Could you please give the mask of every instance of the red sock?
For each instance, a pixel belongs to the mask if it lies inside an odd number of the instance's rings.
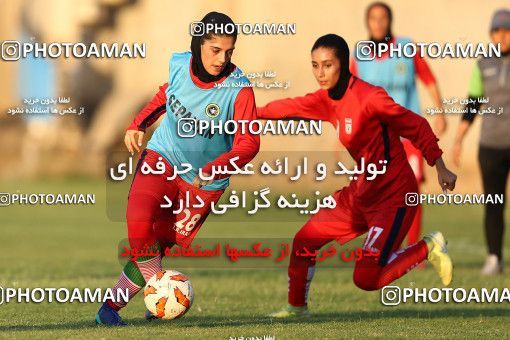
[[[381,266],[370,259],[368,260],[363,259],[357,263],[354,271],[353,278],[356,285],[360,288],[366,290],[377,290],[389,284],[407,273],[425,259],[427,258],[428,250],[426,243],[422,240],[415,244],[404,249],[399,250],[391,254],[388,262],[385,266]]]
[[[427,258],[428,253],[428,249],[425,241],[422,240],[417,243],[399,251],[399,254],[393,253],[397,256],[392,260],[393,254],[390,258],[390,260],[387,265],[383,267],[379,284],[382,287],[392,282],[401,277]]]
[[[292,249],[290,261],[288,269],[289,288],[288,295],[288,301],[291,306],[307,306],[308,291],[315,272],[315,258],[308,256],[297,256],[296,251],[302,252],[304,248],[313,253],[327,243],[331,241],[331,239],[313,237],[314,233],[312,224],[306,224],[296,235],[294,239]]]
[[[413,221],[407,235],[407,243],[408,245],[412,245],[416,243],[420,240],[421,233],[422,215],[422,207],[423,206],[419,205],[416,208],[416,213],[414,217]]]
[[[289,266],[288,270],[289,280],[288,303],[293,306],[298,307],[305,306],[307,305],[308,293],[310,286],[312,280],[314,275],[315,269],[315,263],[311,263],[307,265],[300,264],[296,266],[296,264]]]
[[[122,308],[121,307],[116,305],[113,301],[109,300],[108,300],[105,302],[109,305],[108,306],[117,311],[118,311]]]

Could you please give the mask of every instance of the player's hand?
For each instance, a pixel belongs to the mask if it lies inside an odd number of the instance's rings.
[[[436,168],[438,175],[438,181],[443,191],[450,190],[454,190],[457,178],[457,177],[454,173],[447,169],[441,157],[436,161]]]
[[[442,115],[437,115],[435,119],[434,120],[434,128],[435,132],[438,137],[442,136],[446,131],[447,127],[447,123],[445,118],[444,115],[440,114]]]
[[[142,145],[144,135],[144,131],[134,130],[127,130],[124,138],[124,142],[129,152],[133,155],[135,150],[140,153],[140,148]]]
[[[213,183],[213,180],[203,180],[199,177],[201,176],[197,176],[193,179],[193,183],[192,184],[196,187],[200,189],[203,186]],[[205,177],[207,177],[211,175],[209,174],[204,173]]]
[[[460,161],[462,149],[462,143],[460,142],[456,142],[453,147],[452,152],[452,159],[455,166],[459,167],[460,165]]]

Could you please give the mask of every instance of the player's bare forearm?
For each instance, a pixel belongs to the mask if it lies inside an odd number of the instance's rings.
[[[454,163],[457,167],[460,166],[460,162],[462,150],[462,144],[465,136],[471,125],[471,122],[463,119],[460,123],[455,136],[454,143],[452,150],[452,159]]]
[[[444,108],[441,100],[441,96],[438,85],[434,82],[427,86],[427,89],[431,97],[435,107],[440,109]],[[435,133],[439,136],[443,135],[446,131],[447,125],[446,119],[444,113],[439,113],[434,116],[434,127]]]
[[[470,122],[465,120],[461,120],[455,136],[454,143],[462,143],[465,136],[471,125],[471,123]]]

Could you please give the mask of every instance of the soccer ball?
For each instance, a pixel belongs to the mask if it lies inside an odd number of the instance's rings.
[[[158,318],[168,320],[178,318],[185,314],[190,308],[193,302],[194,294],[191,282],[184,274],[174,270],[164,270],[157,273],[149,279],[144,289],[144,301],[146,306],[151,313]]]

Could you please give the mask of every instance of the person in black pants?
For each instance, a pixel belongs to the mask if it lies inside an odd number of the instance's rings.
[[[484,191],[485,195],[505,195],[506,185],[510,164],[510,10],[503,9],[496,12],[493,17],[490,29],[491,40],[495,44],[501,43],[501,57],[484,58],[477,61],[471,77],[469,89],[469,103],[466,107],[467,111],[463,116],[457,131],[453,152],[454,163],[459,166],[463,139],[477,113],[483,113],[483,117],[479,147],[479,161],[481,169]],[[502,251],[505,225],[504,220],[504,204],[499,203],[485,204],[485,234],[489,253],[485,264],[481,273],[489,276],[503,272]],[[490,113],[480,111],[483,96],[489,99],[487,106],[491,108]]]

